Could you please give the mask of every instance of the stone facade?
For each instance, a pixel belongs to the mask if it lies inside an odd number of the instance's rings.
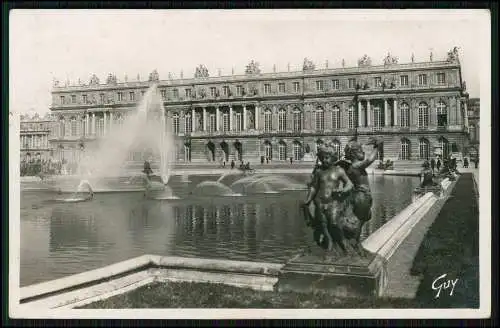
[[[476,157],[479,156],[480,129],[480,98],[470,98],[468,104],[468,121],[470,141],[469,155],[472,157]]]
[[[29,161],[32,159],[36,159],[47,160],[52,157],[53,153],[50,142],[50,134],[53,129],[53,120],[51,116],[40,117],[40,116],[36,114],[34,115],[21,115],[20,120],[20,154],[21,160]]]
[[[465,152],[468,148],[467,94],[461,76],[460,63],[457,56],[441,61],[399,64],[397,60],[385,60],[383,65],[375,66],[365,58],[358,67],[326,69],[311,68],[296,72],[274,73],[262,73],[253,61],[244,75],[210,77],[207,73],[191,79],[164,80],[125,82],[54,87],[52,111],[59,121],[54,139],[57,149],[77,149],[79,144],[88,145],[110,131],[116,122],[133,110],[151,85],[155,83],[164,103],[167,128],[176,136],[176,158],[177,162],[200,162],[230,160],[257,162],[266,157],[273,161],[300,161],[315,156],[303,156],[307,153],[314,154],[318,140],[335,140],[341,152],[347,141],[356,133],[361,141],[365,141],[371,136],[377,136],[384,139],[383,157],[404,160],[420,160],[441,152]]]

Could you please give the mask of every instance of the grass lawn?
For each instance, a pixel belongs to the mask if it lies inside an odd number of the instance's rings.
[[[290,292],[258,291],[246,288],[241,288],[217,284],[180,282],[169,282],[167,283],[156,283],[136,289],[136,290],[82,307],[94,309],[104,308],[109,309],[140,308],[403,308],[414,307],[415,303],[411,300],[399,299],[373,299],[365,300],[354,298],[349,299],[333,297],[324,293],[307,294]]]
[[[412,274],[419,275],[423,277],[416,296],[419,301],[426,304],[430,307],[445,308],[479,308],[479,214],[478,203],[474,193],[473,177],[471,173],[465,173],[458,179],[451,196],[444,205],[435,221],[426,234],[413,263]],[[446,279],[458,279],[453,295],[449,295],[451,289],[441,292],[439,299],[435,298],[437,292],[431,288],[434,280],[443,274],[447,274]]]

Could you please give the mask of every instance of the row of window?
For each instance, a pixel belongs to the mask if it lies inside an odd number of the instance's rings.
[[[117,92],[117,102],[128,101],[136,101],[136,92],[130,91],[128,95],[124,92]],[[366,88],[367,84],[362,86],[358,82],[355,78],[348,78],[347,89]],[[396,87],[393,85],[385,85],[381,77],[374,77],[374,85],[376,88],[387,87]],[[418,86],[426,86],[428,83],[428,74],[418,74]],[[327,87],[327,80],[317,80],[315,84],[317,91],[324,91]],[[331,82],[331,89],[338,90],[346,86],[341,84],[341,80],[334,78]],[[437,73],[436,80],[438,85],[442,85],[446,83],[446,77],[445,73]],[[243,85],[236,85],[236,96],[244,96],[247,92]],[[288,92],[286,83],[277,83],[277,93],[286,93]],[[409,86],[409,75],[400,75],[400,86]],[[217,87],[209,87],[210,97],[214,98],[221,96]],[[232,92],[229,86],[222,86],[222,96],[227,97],[232,96]],[[263,90],[264,94],[269,94],[273,93],[273,84],[266,83]],[[189,98],[194,96],[192,88],[184,88],[184,97]],[[300,82],[292,82],[292,92],[296,93],[300,92]],[[173,98],[177,100],[180,96],[179,89],[175,88],[172,91]],[[70,104],[77,104],[77,95],[70,95]],[[100,93],[99,98],[100,103],[106,103],[105,93]],[[81,99],[82,103],[87,104],[89,103],[88,95],[84,94]],[[160,91],[163,99],[167,101],[167,90],[163,89]],[[66,104],[66,96],[60,96],[60,102],[62,105]],[[202,97],[206,96],[204,88],[200,92]],[[141,94],[144,95],[145,91],[141,91]],[[256,93],[256,90],[251,92]]]
[[[75,118],[71,118],[68,122],[61,121],[56,125],[54,130],[52,130],[52,134],[62,137],[63,136],[70,136],[75,137],[79,136],[86,135],[87,127],[87,123],[85,119],[80,120],[80,121]],[[104,118],[100,117],[95,117],[95,135],[100,136],[104,136],[104,129],[105,125]],[[113,125],[123,125],[125,119],[121,116],[117,116],[113,121]],[[110,126],[110,122],[108,119],[106,125]],[[89,135],[93,133],[89,129]],[[88,127],[91,128],[91,126]]]
[[[429,106],[424,102],[420,102],[417,108],[418,112],[417,126],[420,128],[425,128],[429,126]],[[401,103],[399,110],[399,120],[394,125],[401,127],[410,127],[410,106],[406,103]],[[448,123],[448,118],[446,106],[443,102],[438,102],[436,107],[437,115],[437,127],[445,127]],[[384,110],[377,106],[373,106],[373,127],[389,126],[391,122],[385,122]],[[358,111],[354,106],[350,106],[348,110],[347,123],[347,128],[352,129],[359,125]],[[296,132],[303,130],[303,123],[304,119],[303,114],[299,109],[292,113],[292,130]],[[325,130],[325,111],[321,109],[314,110],[314,128],[317,130]],[[277,130],[282,132],[288,130],[288,114],[284,109],[278,110],[278,125]],[[337,105],[332,108],[331,123],[333,129],[341,129],[341,118],[340,109]],[[273,115],[270,110],[266,110],[264,114],[264,131],[269,132],[273,131]],[[215,114],[208,114],[207,127],[207,132],[213,132],[217,131]],[[235,117],[233,131],[243,131],[243,119],[241,113],[235,113]],[[222,132],[230,131],[230,124],[229,113],[226,112],[222,114]],[[178,113],[173,113],[173,128],[174,134],[180,134],[180,118]],[[192,132],[192,123],[191,116],[188,112],[184,121],[184,130],[186,134]]]
[[[299,141],[294,141],[292,145],[292,153],[289,157],[287,144],[283,141],[280,141],[277,147],[278,153],[277,159],[281,161],[287,160],[291,157],[297,161],[302,159],[304,152],[303,146]],[[423,138],[419,140],[419,159],[429,160],[432,157],[429,139]],[[411,142],[405,138],[400,141],[400,160],[411,160]],[[454,144],[450,144],[446,138],[440,138],[439,142],[439,146],[442,150],[443,157],[448,157],[450,152],[453,151]],[[273,160],[273,145],[268,141],[264,141],[264,156],[270,160]],[[191,149],[190,145],[184,145],[184,161],[191,161]],[[339,141],[334,139],[332,146],[337,154],[342,154],[343,150]],[[225,153],[226,160],[228,160],[228,155],[230,154]],[[383,154],[383,149],[379,152]]]
[[[119,102],[128,100],[132,102],[136,101],[136,92],[130,91],[127,99],[127,93],[123,92],[117,92],[117,99]],[[61,95],[60,98],[60,105],[69,104],[77,104],[77,95],[72,95],[68,97]],[[96,103],[97,101],[96,99],[90,100],[88,94],[82,94],[81,97],[81,103],[86,104]],[[99,93],[99,103],[106,103],[107,101],[105,93]],[[141,91],[141,96],[144,96],[145,91]]]

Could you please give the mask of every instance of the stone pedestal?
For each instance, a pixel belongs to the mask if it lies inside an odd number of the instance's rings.
[[[333,296],[346,297],[376,297],[382,295],[387,283],[387,273],[385,269],[384,261],[381,257],[371,254],[364,257],[353,257],[335,258],[328,256],[326,252],[320,249],[298,256],[287,263],[282,270],[278,282],[275,287],[279,292],[289,291],[309,293],[317,291],[325,292]]]

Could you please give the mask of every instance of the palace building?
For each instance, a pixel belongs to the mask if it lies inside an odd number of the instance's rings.
[[[38,159],[42,160],[51,158],[53,154],[49,140],[51,139],[50,135],[53,130],[53,125],[54,121],[50,115],[46,115],[45,117],[41,117],[37,114],[31,115],[25,114],[27,115],[21,115],[20,120],[20,152],[21,160],[29,161]]]
[[[438,61],[431,59],[426,62],[414,62],[413,55],[410,63],[398,63],[398,59],[388,54],[381,65],[373,65],[368,55],[358,59],[358,67],[318,68],[305,58],[302,71],[262,73],[257,62],[252,61],[247,67],[244,75],[210,77],[204,65],[197,67],[193,78],[187,78],[160,80],[157,72],[153,71],[147,81],[119,81],[111,73],[103,85],[94,74],[88,84],[60,86],[56,83],[52,92],[53,102],[51,109],[57,120],[54,142],[56,151],[66,152],[69,160],[77,160],[79,149],[90,147],[135,109],[142,96],[152,84],[156,84],[164,103],[167,129],[176,136],[176,162],[197,162],[238,160],[258,162],[266,158],[273,161],[300,161],[313,159],[317,144],[329,139],[342,152],[346,143],[356,134],[363,144],[372,136],[383,138],[384,142],[381,158],[396,160],[423,160],[438,154],[447,155],[453,152],[467,152],[469,144],[467,108],[468,97],[462,77],[457,48],[447,53],[447,58]]]

